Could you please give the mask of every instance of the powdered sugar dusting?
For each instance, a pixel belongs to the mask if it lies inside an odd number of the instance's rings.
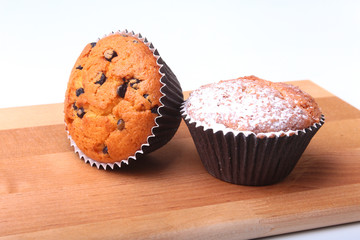
[[[236,79],[232,80],[222,81],[218,83],[206,85],[194,91],[184,105],[184,111],[195,121],[207,128],[224,130],[249,131],[256,133],[261,133],[297,130],[303,129],[304,123],[309,121],[309,117],[306,111],[296,105],[296,102],[283,96],[280,91],[273,87],[265,81],[256,81],[249,79]]]

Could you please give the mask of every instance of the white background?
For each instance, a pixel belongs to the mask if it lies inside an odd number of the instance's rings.
[[[217,1],[143,1],[139,0],[115,1],[12,1],[0,1],[0,107],[9,107],[62,102],[69,75],[75,61],[85,45],[113,31],[126,29],[141,33],[151,41],[177,76],[184,90],[191,90],[207,83],[249,75],[254,75],[272,81],[284,81],[309,79],[360,109],[359,85],[360,77],[360,1],[315,1],[266,0],[232,1],[221,0]],[[297,239],[303,237],[322,239],[336,239],[360,236],[360,224],[340,227],[285,236],[290,239]]]
[[[283,81],[309,79],[360,109],[360,99],[356,85],[360,78],[360,1],[264,1],[255,0],[243,1],[162,1],[105,1],[9,1],[0,1],[0,107],[18,106],[62,102],[71,68],[86,43],[94,41],[113,31],[126,29],[141,33],[151,41],[177,76],[184,90],[194,89],[206,83],[248,75],[254,75],[272,81]]]

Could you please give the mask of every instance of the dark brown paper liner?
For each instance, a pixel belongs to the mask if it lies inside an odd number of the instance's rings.
[[[241,132],[236,134],[231,131],[225,134],[221,131],[214,132],[214,129],[206,129],[202,126],[196,126],[197,122],[192,122],[184,112],[183,117],[188,127],[202,162],[206,170],[213,176],[227,182],[240,185],[259,186],[270,185],[279,182],[288,176],[295,166],[312,138],[323,124],[325,120],[323,114],[319,123],[317,123],[310,127],[300,131],[296,131],[296,134],[281,136],[268,137],[260,138],[253,134],[248,135]]]
[[[181,122],[180,108],[183,101],[183,94],[181,86],[177,78],[168,66],[160,56],[158,50],[154,48],[153,44],[143,37],[140,33],[136,34],[132,31],[130,32],[126,30],[124,31],[119,31],[108,34],[120,34],[135,37],[149,47],[155,57],[160,68],[159,71],[162,76],[160,81],[163,85],[160,90],[162,94],[160,101],[162,105],[157,109],[158,115],[155,119],[155,125],[151,130],[152,134],[147,138],[147,142],[141,145],[135,153],[127,158],[113,163],[103,163],[87,157],[78,147],[69,134],[70,144],[74,147],[74,151],[79,154],[79,157],[92,166],[96,166],[98,169],[102,167],[104,169],[114,169],[114,166],[121,167],[122,163],[129,164],[129,160],[135,160],[142,155],[149,153],[156,150],[164,145],[169,141],[170,141],[176,132]]]

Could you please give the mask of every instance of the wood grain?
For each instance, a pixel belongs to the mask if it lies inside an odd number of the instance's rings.
[[[267,236],[351,222],[360,221],[360,135],[360,111],[346,103],[310,81],[296,81],[292,84],[297,85],[314,96],[320,105],[326,117],[326,122],[309,145],[293,172],[282,182],[273,186],[257,187],[239,186],[223,182],[212,177],[204,170],[186,126],[183,122],[174,138],[164,147],[120,169],[111,171],[98,170],[80,160],[69,145],[63,123],[62,104],[54,104],[16,108],[0,109],[0,137],[1,141],[0,154],[0,239],[142,239],[146,238],[167,239],[243,239]]]

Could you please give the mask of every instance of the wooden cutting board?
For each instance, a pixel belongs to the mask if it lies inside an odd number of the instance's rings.
[[[360,221],[360,111],[346,103],[310,81],[296,81],[291,83],[300,87],[315,97],[326,117],[325,124],[313,139],[294,170],[284,181],[276,185],[261,187],[252,187],[233,185],[214,178],[204,170],[186,126],[182,123],[175,137],[165,146],[159,150],[118,170],[110,171],[99,170],[81,161],[70,146],[64,130],[62,104],[54,104],[37,106],[0,109],[0,239],[142,239],[146,238],[167,239],[240,239],[260,237],[351,222]]]

